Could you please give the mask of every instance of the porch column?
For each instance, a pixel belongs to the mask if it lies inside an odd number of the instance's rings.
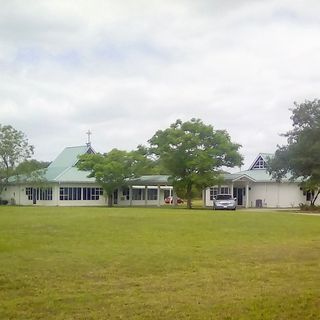
[[[230,193],[232,196],[233,197],[234,197],[233,188],[233,183],[231,183],[230,188]]]
[[[205,208],[206,206],[206,189],[203,189],[202,192],[202,207]]]
[[[157,195],[158,197],[157,202],[158,200],[157,206],[160,207],[160,185],[158,185],[157,188]]]
[[[147,198],[148,194],[147,189],[148,191],[147,186],[145,186],[145,191],[144,189],[145,195],[145,206],[147,206]]]
[[[129,203],[131,207],[132,205],[132,186],[130,186],[129,189]]]
[[[246,182],[246,203],[245,207],[248,208],[249,208],[249,182]]]

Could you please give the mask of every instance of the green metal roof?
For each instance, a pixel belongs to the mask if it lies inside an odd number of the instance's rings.
[[[50,182],[81,182],[90,183],[95,182],[95,178],[88,178],[89,172],[85,171],[81,171],[75,166],[78,161],[78,156],[88,153],[94,153],[93,149],[89,146],[78,146],[74,147],[68,147],[63,150],[58,156],[48,167],[45,171],[43,177],[45,181]],[[14,176],[9,179],[9,183],[15,183],[19,181],[17,177]],[[20,177],[20,182],[24,178]]]
[[[146,175],[138,178],[130,179],[128,180],[128,184],[131,185],[139,185],[143,186],[152,185],[158,185],[165,186],[170,185],[169,181],[169,177],[171,176],[165,175]]]
[[[82,171],[75,167],[79,156],[88,153],[94,153],[93,149],[89,146],[85,145],[86,146],[81,146],[69,147],[65,148],[58,156],[49,166],[45,175],[45,177],[48,181],[63,182],[93,182],[96,180],[93,178],[87,178],[90,172]]]
[[[48,169],[53,168],[65,168],[73,166],[78,162],[78,156],[81,155],[88,153],[88,152],[91,148],[87,146],[78,146],[74,147],[68,147],[63,150],[53,162],[49,165]]]
[[[95,178],[91,177],[89,178],[88,176],[90,172],[86,171],[82,171],[75,167],[70,167],[64,171],[54,179],[56,181],[61,183],[62,182],[75,182],[88,183],[92,183],[96,182]]]
[[[252,169],[254,170],[249,170],[241,171],[237,173],[230,174],[224,174],[224,179],[227,181],[235,181],[243,179],[247,179],[252,181],[255,182],[276,182],[276,180],[272,178],[272,177],[266,170],[260,169]],[[290,173],[288,174],[280,181],[285,182],[292,182]],[[300,182],[301,180],[302,179],[297,179],[293,182]]]

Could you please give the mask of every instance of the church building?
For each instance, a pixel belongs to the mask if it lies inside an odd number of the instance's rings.
[[[88,177],[90,172],[78,170],[77,165],[79,155],[95,153],[89,142],[86,146],[66,147],[51,164],[46,169],[41,183],[28,182],[23,179],[17,179],[17,177],[11,177],[8,184],[4,189],[1,195],[2,200],[7,200],[10,204],[22,205],[64,206],[107,206],[107,199],[102,188],[98,185],[94,178]],[[160,175],[155,176],[142,176],[136,179],[128,180],[127,186],[114,191],[113,200],[113,205],[128,206],[133,206],[137,205],[144,206],[159,206],[164,204],[164,199],[172,194],[172,187],[168,182],[168,176]]]

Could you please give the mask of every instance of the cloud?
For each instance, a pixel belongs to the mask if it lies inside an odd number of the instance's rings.
[[[246,167],[259,152],[273,152],[277,145],[286,141],[278,135],[290,129],[289,108],[297,101],[316,98],[319,91],[320,77],[320,64],[318,60],[320,27],[316,13],[320,6],[317,1],[242,1],[123,1],[57,1],[12,1],[4,3],[0,15],[0,116],[2,124],[10,124],[25,132],[36,148],[36,156],[41,160],[51,160],[65,146],[83,144],[86,140],[85,132],[90,128],[93,133],[92,141],[97,151],[106,151],[114,147],[133,150],[138,144],[144,144],[159,129],[164,129],[178,118],[188,120],[193,117],[199,118],[218,129],[227,129],[233,140],[243,145],[242,152],[246,158]]]

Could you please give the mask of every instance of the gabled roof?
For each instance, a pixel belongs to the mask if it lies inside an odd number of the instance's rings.
[[[49,166],[48,169],[51,168],[65,168],[73,166],[78,162],[78,156],[88,153],[94,153],[94,152],[90,146],[78,146],[74,147],[66,147],[57,157]]]
[[[248,170],[241,171],[237,173],[231,173],[233,174],[227,173],[223,175],[223,176],[226,181],[231,181],[233,182],[241,180],[248,180],[254,182],[276,182],[276,180],[272,178],[272,176],[267,172],[266,168],[255,166],[258,162],[262,160],[266,163],[269,159],[274,157],[274,154],[266,153],[259,153],[259,154],[255,159],[251,165]],[[285,182],[291,182],[291,176],[292,175],[288,174],[280,181]],[[295,182],[300,182],[300,179],[296,179]]]
[[[276,180],[273,180],[271,175],[265,170],[259,169],[250,169],[252,170],[239,171],[241,172],[230,174],[225,174],[224,177],[225,180],[234,181],[245,180],[249,180],[255,182],[271,182]]]
[[[92,153],[96,153],[90,146],[78,146],[74,147],[69,147],[65,148],[49,166],[45,169],[42,177],[44,181],[49,182],[86,182],[90,183],[95,182],[95,178],[87,178],[90,172],[84,171],[79,170],[76,166],[79,156],[85,154]],[[29,180],[28,177],[21,176],[21,177],[13,176],[9,178],[9,183],[16,183],[19,181],[23,181],[27,182]]]
[[[78,170],[75,166],[79,159],[77,158],[81,155],[96,152],[89,146],[86,145],[84,146],[66,147],[48,167],[45,175],[45,179],[49,181],[64,182],[81,182],[91,182],[91,179],[85,177],[89,176],[89,172],[83,171]]]

